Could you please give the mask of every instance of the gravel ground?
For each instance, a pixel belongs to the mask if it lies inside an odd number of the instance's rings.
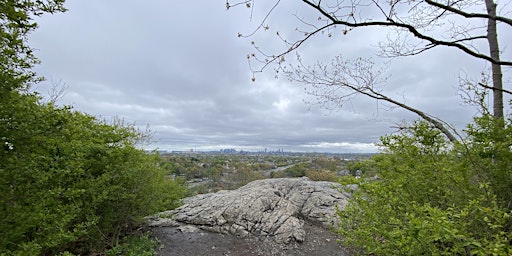
[[[157,227],[152,229],[153,236],[159,239],[161,244],[158,250],[158,256],[205,256],[242,255],[246,256],[267,255],[300,256],[326,256],[337,255],[342,256],[349,255],[347,251],[337,241],[338,237],[334,233],[317,226],[305,223],[306,238],[304,242],[300,243],[291,243],[286,245],[277,243],[270,238],[262,237],[240,238],[235,236],[210,232],[189,227],[189,229],[181,227]]]

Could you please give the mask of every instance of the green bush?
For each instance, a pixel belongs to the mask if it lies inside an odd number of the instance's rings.
[[[306,171],[309,170],[310,166],[310,164],[308,163],[299,163],[284,170],[286,177],[302,177],[306,175]]]
[[[512,209],[512,121],[505,122],[502,120],[496,120],[491,116],[475,117],[475,123],[469,125],[467,131],[469,143],[465,145],[459,145],[458,149],[464,157],[472,161],[466,161],[468,168],[473,168],[479,181],[488,182],[491,188],[502,206]]]
[[[337,180],[337,177],[335,173],[331,171],[327,170],[323,169],[325,170],[309,170],[305,172],[305,176],[314,181],[329,181],[333,182]]]
[[[0,231],[0,253],[28,255],[51,255],[66,251],[79,254],[102,250],[116,245],[123,234],[140,223],[144,216],[177,206],[185,190],[179,183],[167,178],[165,170],[158,167],[159,159],[157,155],[149,155],[133,146],[142,135],[130,126],[125,126],[119,123],[111,125],[99,121],[94,117],[74,111],[69,108],[59,108],[49,104],[39,104],[36,96],[13,94],[11,98],[4,100],[0,110],[0,132],[3,146],[0,158]]]
[[[122,244],[118,245],[111,249],[106,252],[106,256],[151,256],[156,255],[155,249],[158,244],[158,241],[152,238],[151,238],[149,234],[145,234],[141,235],[135,235],[126,237]]]
[[[271,171],[270,174],[270,178],[285,178],[286,176],[285,172],[283,171]]]
[[[441,133],[422,122],[418,122],[412,129],[401,134],[386,136],[381,139],[385,152],[374,157],[368,164],[377,171],[378,179],[357,179],[359,187],[345,211],[340,211],[341,224],[339,232],[344,238],[344,243],[355,251],[364,254],[389,255],[512,255],[511,212],[503,200],[509,196],[511,192],[502,189],[510,182],[511,176],[500,175],[501,179],[496,179],[493,173],[507,173],[512,167],[509,161],[495,158],[498,156],[510,154],[508,148],[503,147],[494,154],[494,164],[489,166],[488,155],[479,154],[483,149],[479,138],[489,138],[488,144],[496,145],[488,134],[469,132],[468,142],[464,145],[452,145],[445,141]],[[471,129],[481,131],[492,126],[491,130],[510,129],[510,123],[506,127],[496,128],[493,122],[481,122],[477,119],[475,126]]]
[[[349,170],[351,175],[353,176],[357,176],[359,171],[363,176],[370,177],[376,175],[376,170],[374,170],[375,166],[368,165],[369,161],[365,160],[350,160],[345,166],[346,169]]]

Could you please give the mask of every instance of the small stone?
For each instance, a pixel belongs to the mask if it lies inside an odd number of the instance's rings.
[[[199,230],[198,228],[190,225],[186,225],[188,226],[183,226],[176,228],[179,230],[183,233],[190,233],[195,232]]]

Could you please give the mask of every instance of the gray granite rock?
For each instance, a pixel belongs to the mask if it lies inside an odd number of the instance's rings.
[[[342,210],[346,206],[349,193],[341,192],[341,185],[337,183],[313,181],[306,178],[283,178],[281,179],[267,179],[254,181],[238,189],[229,191],[222,191],[190,197],[184,200],[184,205],[174,210],[160,213],[160,218],[151,218],[150,223],[164,222],[160,219],[171,216],[173,220],[184,225],[193,225],[204,230],[236,235],[241,237],[256,236],[272,237],[276,242],[287,243],[293,241],[302,242],[305,238],[304,221],[328,228],[337,226],[336,209]]]

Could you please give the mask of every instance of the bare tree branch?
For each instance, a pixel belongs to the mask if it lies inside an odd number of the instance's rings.
[[[250,7],[250,3],[254,0],[245,0],[247,1],[243,1],[232,4],[228,1],[226,1],[226,9],[228,10],[233,7],[235,7],[239,5],[244,5],[248,7]]]
[[[477,18],[492,19],[494,20],[503,22],[511,26],[512,26],[512,19],[504,17],[498,16],[492,16],[487,14],[481,13],[467,13],[453,7],[446,5],[430,0],[425,0],[425,2],[431,5],[460,15],[466,18]]]
[[[65,96],[69,88],[69,85],[65,82],[63,82],[61,78],[57,81],[51,81],[52,86],[51,87],[48,92],[48,97],[47,101],[51,103],[55,103]]]
[[[457,91],[459,95],[463,101],[464,104],[468,105],[477,106],[480,113],[487,115],[491,113],[488,106],[486,99],[489,94],[487,89],[483,89],[478,86],[478,84],[483,83],[487,83],[491,80],[489,72],[483,70],[481,74],[480,82],[477,82],[472,79],[468,78],[468,74],[462,71],[459,75],[459,82],[460,90]]]
[[[251,69],[252,72],[263,72],[264,69],[269,65],[277,60],[280,62],[284,57],[286,55],[292,52],[298,48],[305,42],[310,38],[318,33],[331,26],[335,25],[331,23],[319,28],[312,32],[306,35],[303,39],[296,41],[292,44],[288,44],[289,46],[287,50],[277,55],[270,56],[261,51],[257,46],[256,48],[257,50],[266,57],[271,58],[262,61],[260,60],[258,61],[263,62],[263,66],[260,69],[256,70]],[[255,57],[257,56],[253,56],[251,57]]]
[[[330,66],[325,65],[318,63],[312,67],[306,66],[302,63],[300,56],[298,56],[298,66],[289,70],[285,71],[287,77],[294,81],[312,86],[314,90],[308,92],[326,103],[337,103],[341,107],[346,99],[350,98],[351,96],[360,94],[376,100],[386,102],[414,113],[438,129],[452,142],[456,142],[458,140],[443,121],[418,109],[387,96],[379,90],[374,87],[384,82],[380,77],[380,71],[373,70],[373,63],[368,59],[359,58],[355,60],[349,61],[342,60],[340,56],[335,57]]]
[[[424,34],[417,30],[413,25],[409,24],[395,22],[395,21],[388,17],[386,21],[378,21],[354,22],[355,23],[339,20],[337,19],[327,12],[320,6],[315,4],[308,0],[302,0],[307,4],[319,12],[333,23],[329,25],[343,25],[354,28],[357,27],[380,26],[394,27],[406,29],[413,35],[417,38],[430,42],[427,46],[439,46],[437,45],[453,47],[457,48],[470,55],[474,57],[486,60],[494,64],[508,66],[512,66],[512,61],[503,61],[495,59],[487,55],[476,52],[461,44],[454,42],[439,40],[432,37]],[[301,43],[306,40],[301,40]],[[328,27],[328,25],[324,27]]]
[[[477,84],[487,89],[494,90],[498,90],[505,93],[512,95],[512,91],[504,89],[497,89],[493,87],[482,83],[479,83]]]
[[[254,35],[256,33],[262,28],[264,28],[266,31],[268,28],[269,27],[265,26],[265,22],[269,17],[274,10],[278,5],[280,2],[280,0],[278,0],[268,12],[264,18],[262,20],[256,29],[251,33],[247,35],[244,35],[240,33],[238,33],[238,37],[250,37]],[[252,8],[251,5],[247,5],[248,8]],[[246,3],[250,1],[247,1],[243,3]]]
[[[453,41],[451,42],[453,43],[457,43],[467,41],[472,41],[478,39],[487,39],[487,36],[483,35],[484,36],[477,36],[465,38]]]

